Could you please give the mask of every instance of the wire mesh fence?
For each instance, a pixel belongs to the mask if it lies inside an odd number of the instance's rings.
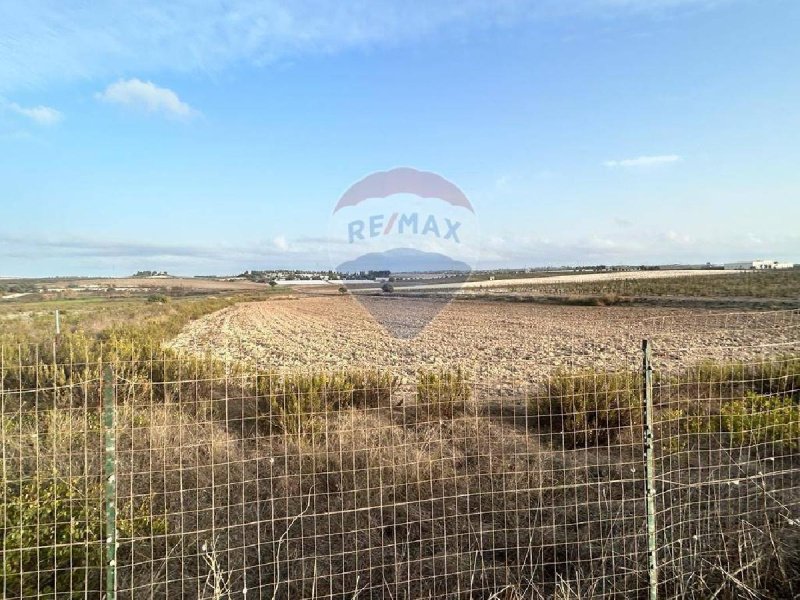
[[[661,321],[643,324],[643,334],[652,339],[651,417],[646,417],[647,373],[638,344],[630,349],[630,360],[612,368],[567,365],[530,378],[518,364],[499,373],[479,363],[416,370],[411,378],[403,365],[280,370],[218,359],[109,345],[100,352],[71,345],[3,348],[0,357],[0,443],[2,447],[2,593],[5,598],[622,598],[796,597],[800,592],[800,368],[796,342],[797,313],[782,312],[753,321],[731,316],[697,323],[730,343],[730,353],[711,361],[695,360],[698,350],[671,342]],[[737,322],[742,330],[780,331],[780,344],[753,345],[736,360]],[[647,433],[652,434],[651,465],[646,461]],[[648,479],[654,484],[648,508]]]

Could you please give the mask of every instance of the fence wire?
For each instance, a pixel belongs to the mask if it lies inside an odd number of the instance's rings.
[[[653,583],[660,598],[792,598],[800,594],[800,360],[796,350],[797,314],[780,313],[761,321],[720,317],[714,340],[751,340],[740,332],[781,330],[780,345],[750,344],[741,361],[726,353],[704,361],[701,347],[670,343],[660,322],[643,324],[653,343],[653,420],[657,577],[648,567],[648,538],[643,437],[643,376],[637,343],[625,364],[606,370],[581,363],[531,374],[524,360],[498,372],[482,362],[410,369],[401,364],[283,370],[211,358],[107,347],[98,355],[83,347],[3,348],[0,363],[2,474],[2,593],[4,598],[560,598],[647,598]],[[105,465],[110,453],[114,486],[110,487]]]

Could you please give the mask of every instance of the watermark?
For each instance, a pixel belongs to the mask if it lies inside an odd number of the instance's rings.
[[[329,249],[332,269],[341,275],[342,291],[350,292],[391,335],[401,338],[415,337],[449,302],[476,265],[479,254],[478,220],[471,202],[457,185],[438,174],[406,167],[371,173],[348,188],[336,203],[330,220]]]

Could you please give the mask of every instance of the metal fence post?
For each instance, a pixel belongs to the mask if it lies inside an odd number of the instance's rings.
[[[642,365],[643,375],[642,383],[643,389],[643,445],[645,464],[645,490],[648,548],[649,600],[657,600],[658,588],[657,541],[656,537],[655,480],[653,419],[653,372],[651,358],[651,346],[648,339],[642,340],[643,361]]]
[[[117,541],[116,518],[116,445],[115,426],[116,428],[115,384],[111,365],[105,365],[102,378],[103,396],[103,421],[105,437],[105,502],[106,524],[106,600],[115,600],[116,592],[116,569]]]

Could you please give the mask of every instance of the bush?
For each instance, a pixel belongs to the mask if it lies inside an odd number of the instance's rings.
[[[696,415],[686,419],[685,429],[688,433],[701,434],[728,434],[730,443],[734,445],[747,445],[771,443],[790,451],[800,450],[800,406],[790,398],[762,395],[749,391],[740,399],[726,401],[721,406],[718,414]]]
[[[16,484],[4,482],[6,491],[2,508],[2,534],[4,550],[2,557],[2,587],[10,597],[69,598],[84,597],[83,590],[100,591],[102,583],[105,520],[102,498],[102,483],[90,483],[84,478],[59,478],[55,475],[48,479],[37,478]]]
[[[430,417],[436,419],[451,418],[466,411],[472,397],[469,379],[460,367],[455,370],[447,371],[422,371],[418,373],[417,384],[417,403],[428,408],[430,412]]]
[[[313,434],[320,429],[320,422],[326,412],[351,408],[375,408],[387,404],[399,384],[399,379],[392,373],[373,370],[354,370],[341,372],[281,375],[276,373],[258,374],[256,380],[257,396],[266,399],[267,420],[272,431],[297,435]]]
[[[787,355],[755,363],[733,362],[703,361],[679,375],[670,379],[670,387],[677,391],[678,397],[728,399],[741,397],[749,391],[759,394],[773,395],[777,394],[800,398],[800,356]]]
[[[743,399],[728,403],[722,409],[722,423],[725,430],[731,434],[733,441],[742,444],[750,444],[772,442],[783,446],[788,450],[795,451],[800,450],[800,407],[790,399],[786,398],[764,396],[750,392]]]
[[[567,444],[574,447],[596,446],[610,443],[618,438],[624,430],[641,422],[641,376],[634,372],[609,373],[593,371],[571,372],[559,371],[546,383],[544,395],[536,399],[534,409],[538,417],[544,417],[552,428],[560,428],[566,435]]]
[[[381,288],[384,293],[390,293],[394,292],[394,287],[391,283],[387,282],[382,285],[382,288]]]
[[[169,298],[163,294],[152,294],[147,297],[147,302],[152,303],[156,303],[165,304],[169,302]]]
[[[387,405],[391,400],[394,393],[399,385],[400,381],[398,376],[388,371],[370,370],[365,369],[345,372],[345,378],[352,384],[352,394],[347,405],[357,408],[375,408]]]

